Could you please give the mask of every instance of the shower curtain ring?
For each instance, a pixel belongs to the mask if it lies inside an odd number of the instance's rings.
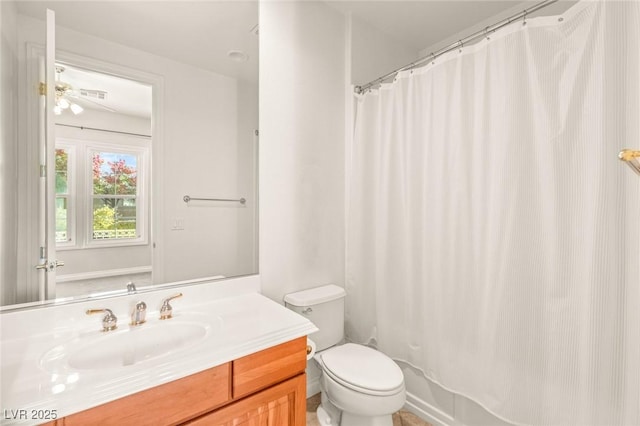
[[[525,26],[527,24],[526,19],[528,11],[525,8],[523,16],[523,26]]]
[[[463,48],[464,44],[462,40],[459,40],[459,53],[462,53]]]
[[[432,62],[431,62],[433,66],[435,63],[435,58],[436,58],[434,53],[432,52],[430,56],[432,57]]]
[[[484,31],[485,36],[487,40],[490,40],[489,31],[489,26],[487,26]]]

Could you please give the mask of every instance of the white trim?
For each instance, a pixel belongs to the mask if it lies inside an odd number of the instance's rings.
[[[310,380],[308,375],[307,378],[307,387],[306,385],[307,398],[308,398],[317,394],[321,392],[320,381],[320,377],[316,377],[311,379]]]
[[[449,426],[458,425],[455,419],[439,409],[420,399],[411,393],[407,392],[406,394],[407,398],[403,408],[435,426]],[[308,378],[306,387],[307,399],[321,392],[319,376],[310,380]]]
[[[148,230],[150,198],[148,193],[149,181],[148,161],[149,157],[149,148],[145,146],[141,147],[136,145],[123,142],[113,143],[96,142],[92,140],[86,141],[84,157],[81,162],[85,172],[84,188],[85,208],[83,213],[86,220],[83,238],[83,248],[128,246],[135,245],[146,245],[149,239]],[[88,183],[91,176],[92,158],[97,153],[107,153],[135,155],[138,180],[135,196],[121,196],[105,197],[93,193],[93,185]],[[93,201],[97,198],[118,198],[135,199],[136,209],[136,228],[139,235],[135,238],[129,239],[99,240],[93,239]]]
[[[152,265],[147,266],[135,267],[127,268],[106,270],[100,271],[96,271],[72,274],[57,275],[57,283],[70,282],[108,277],[136,274],[152,272]]]
[[[455,419],[446,413],[414,395],[414,394],[408,392],[406,393],[407,399],[403,408],[435,426],[449,426],[457,424]]]
[[[24,167],[17,168],[20,191],[18,199],[18,229],[17,234],[21,236],[18,240],[17,273],[17,303],[38,300],[39,284],[39,271],[35,269],[38,259],[38,214],[39,210],[38,189],[39,178],[37,172],[31,167]],[[39,109],[42,101],[36,89],[38,82],[44,81],[44,75],[40,75],[40,62],[44,63],[44,46],[26,42],[26,78],[20,82],[19,95],[26,102],[19,102],[20,113],[24,112],[25,124],[19,124],[18,132],[19,138],[26,143],[18,143],[18,165],[30,165],[39,164],[39,155],[38,148],[41,129],[39,113]]]
[[[74,151],[73,165],[70,160],[69,168],[74,167],[73,197],[74,229],[74,243],[66,244],[55,243],[59,251],[114,247],[122,247],[146,245],[149,243],[150,222],[149,167],[149,140],[142,137],[118,135],[116,142],[103,142],[88,136],[82,138],[56,137],[56,146]],[[137,157],[139,178],[136,199],[136,212],[139,237],[130,239],[94,240],[91,237],[93,233],[93,197],[91,181],[92,177],[92,156],[93,152],[107,152],[133,154]]]
[[[78,176],[76,173],[76,163],[78,158],[77,145],[69,143],[65,140],[60,138],[55,138],[55,149],[64,149],[67,153],[67,191],[65,195],[67,202],[67,241],[62,242],[54,241],[57,250],[64,248],[69,249],[78,248],[77,231],[77,225],[78,197],[77,188]],[[57,214],[57,206],[54,206]],[[56,200],[58,195],[56,192]]]

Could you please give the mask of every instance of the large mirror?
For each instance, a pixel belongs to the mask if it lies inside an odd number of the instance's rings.
[[[257,273],[258,37],[258,1],[2,1],[1,100],[2,134],[1,146],[0,253],[0,304],[6,309],[113,295],[169,284]],[[47,63],[45,46],[55,38],[55,59]],[[55,13],[55,30],[46,27],[47,8]],[[51,66],[54,85],[40,85]],[[49,89],[49,109],[44,103]]]

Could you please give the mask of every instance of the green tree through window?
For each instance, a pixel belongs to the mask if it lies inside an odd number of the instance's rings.
[[[68,185],[69,173],[68,169],[69,157],[68,151],[64,149],[55,149],[55,179],[56,197],[55,201],[56,205],[56,218],[55,222],[56,230],[56,243],[66,242],[69,240],[68,229],[68,214],[69,194]]]
[[[137,238],[136,204],[138,192],[137,156],[133,154],[102,152],[95,152],[92,157],[93,191],[93,240]]]

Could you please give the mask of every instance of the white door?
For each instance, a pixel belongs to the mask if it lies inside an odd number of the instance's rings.
[[[39,271],[39,300],[54,299],[55,295],[56,267],[62,266],[62,262],[56,260],[55,233],[55,200],[55,183],[56,179],[55,160],[55,119],[54,108],[56,100],[55,95],[55,13],[47,8],[46,25],[46,32],[47,36],[44,63],[41,72],[44,84],[41,93],[41,115],[39,156],[40,166],[39,195],[39,220],[38,229],[39,251],[39,263],[36,267]]]

